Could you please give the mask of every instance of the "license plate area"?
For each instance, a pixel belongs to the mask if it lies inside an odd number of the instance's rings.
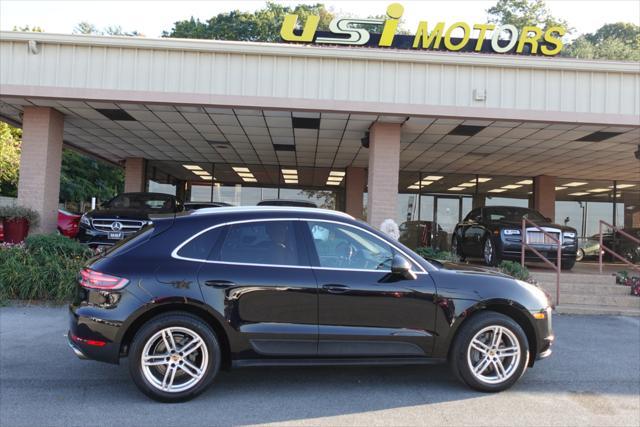
[[[108,234],[108,238],[114,240],[120,240],[124,237],[124,233],[120,231],[118,232],[109,232]]]

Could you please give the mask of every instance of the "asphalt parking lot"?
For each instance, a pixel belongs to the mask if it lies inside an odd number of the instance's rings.
[[[514,389],[498,394],[483,394],[469,390],[454,380],[445,366],[404,367],[250,368],[221,373],[213,387],[195,400],[184,404],[170,405],[153,402],[140,393],[129,379],[126,363],[117,366],[75,359],[65,342],[67,320],[65,308],[21,307],[0,307],[0,426],[80,426],[97,425],[120,426],[184,426],[256,424],[303,425],[537,425],[640,425],[640,318],[560,316],[554,318],[558,341],[553,355],[527,372]]]

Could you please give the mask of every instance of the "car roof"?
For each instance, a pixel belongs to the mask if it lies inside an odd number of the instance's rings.
[[[311,214],[315,215],[322,214],[351,219],[355,219],[352,216],[343,212],[319,208],[303,207],[281,206],[228,206],[230,207],[222,206],[224,207],[206,208],[199,209],[188,213],[193,216],[213,214],[221,215],[237,213],[263,213],[267,212],[278,213],[288,213]]]

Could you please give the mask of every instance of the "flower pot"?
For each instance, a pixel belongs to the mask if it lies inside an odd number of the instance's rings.
[[[20,218],[8,219],[4,218],[3,221],[4,243],[16,244],[24,241],[28,234],[29,228],[29,221],[25,218]]]

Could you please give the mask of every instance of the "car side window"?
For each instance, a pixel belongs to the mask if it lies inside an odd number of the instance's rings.
[[[200,260],[205,260],[209,259],[209,255],[213,247],[216,243],[221,233],[220,228],[214,228],[199,235],[190,241],[177,251],[177,255],[181,257]]]
[[[309,221],[307,223],[313,239],[313,243],[317,253],[320,267],[371,270],[390,270],[394,252],[391,246],[383,241],[359,229],[340,224],[315,221]]]
[[[253,264],[284,265],[299,266],[300,262],[294,224],[294,221],[261,221],[236,224],[228,226],[226,234],[219,250],[218,261]]]

